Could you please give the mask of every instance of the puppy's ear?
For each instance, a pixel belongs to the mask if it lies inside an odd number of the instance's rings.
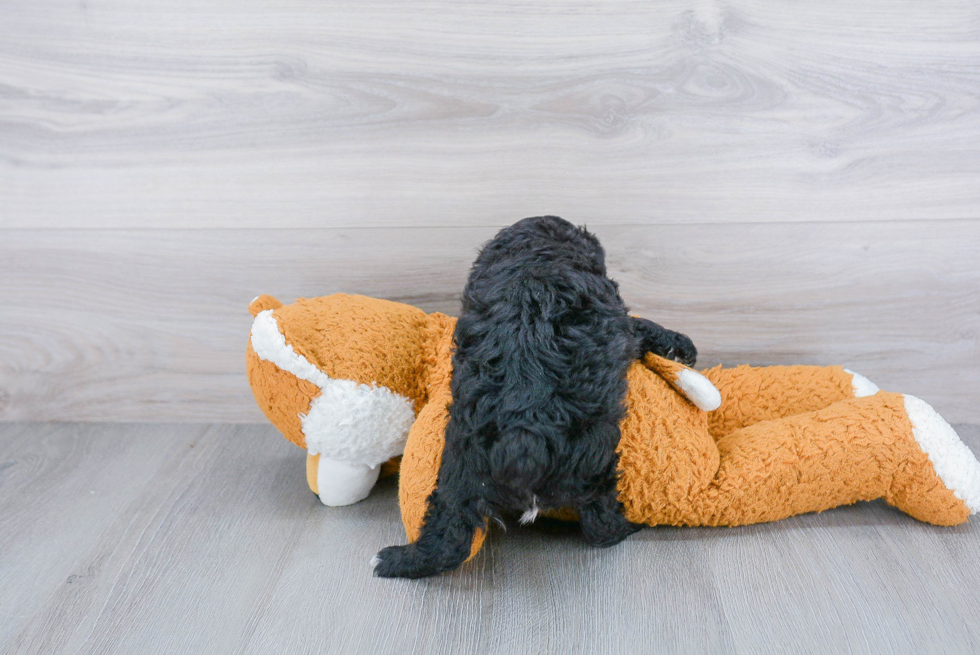
[[[677,362],[660,357],[651,353],[647,353],[642,360],[643,365],[660,376],[678,392],[700,409],[707,412],[717,409],[721,404],[721,395],[719,391],[710,380],[696,371]]]

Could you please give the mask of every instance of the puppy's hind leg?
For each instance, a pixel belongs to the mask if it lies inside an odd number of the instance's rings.
[[[697,350],[692,340],[686,335],[667,329],[652,321],[636,317],[631,317],[634,333],[640,345],[640,358],[646,353],[650,352],[664,358],[676,361],[687,366],[694,366],[697,358]]]
[[[579,508],[582,534],[586,541],[593,546],[605,548],[615,545],[642,528],[642,525],[632,523],[624,517],[622,505],[618,499],[615,489],[612,493],[604,494],[585,504]]]
[[[483,513],[481,499],[470,491],[471,483],[455,470],[450,458],[444,458],[439,477],[439,486],[430,496],[423,526],[418,541],[404,546],[393,546],[381,550],[371,562],[375,565],[374,575],[378,577],[418,578],[456,569],[469,557],[475,532],[479,528],[486,528],[486,519]]]
[[[588,543],[598,547],[609,547],[617,544],[644,526],[627,521],[624,515],[622,503],[618,500],[617,473],[618,458],[615,449],[621,435],[618,424],[612,423],[597,428],[596,439],[592,442],[594,450],[589,460],[604,462],[603,469],[594,479],[600,480],[597,488],[593,488],[586,501],[577,507],[583,536]]]

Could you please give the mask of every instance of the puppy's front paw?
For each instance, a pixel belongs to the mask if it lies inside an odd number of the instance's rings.
[[[374,576],[386,578],[417,578],[429,576],[441,572],[438,568],[425,560],[418,551],[413,543],[406,546],[393,546],[382,549],[371,561],[374,568]]]
[[[692,340],[684,334],[676,333],[673,344],[671,348],[670,359],[676,361],[689,367],[693,367],[697,359],[697,350]]]

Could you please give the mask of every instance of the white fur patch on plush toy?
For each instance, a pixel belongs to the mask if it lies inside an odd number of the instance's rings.
[[[251,332],[252,348],[259,357],[300,378],[316,385],[321,393],[314,398],[306,415],[300,414],[301,425],[309,452],[352,464],[365,465],[372,468],[403,452],[408,433],[416,417],[411,401],[383,386],[360,384],[350,380],[340,380],[329,377],[287,344],[272,310],[265,310],[256,315]]]
[[[859,398],[874,395],[880,390],[878,386],[867,378],[849,369],[845,368],[843,370],[852,376],[852,385],[855,397]]]
[[[321,394],[313,400],[308,414],[301,419],[308,450],[313,454],[319,454],[353,463],[362,463],[373,467],[403,452],[409,431],[415,419],[413,407],[409,400],[381,386],[369,386],[351,381],[330,379],[329,383],[320,386]]]
[[[961,440],[953,428],[927,403],[916,397],[905,394],[904,401],[906,412],[912,425],[914,437],[931,462],[935,471],[945,486],[953,492],[955,496],[964,502],[972,513],[980,512],[980,464],[972,452]]]
[[[691,369],[683,369],[678,373],[677,385],[686,397],[701,410],[710,412],[720,407],[722,401],[720,392],[708,378]]]

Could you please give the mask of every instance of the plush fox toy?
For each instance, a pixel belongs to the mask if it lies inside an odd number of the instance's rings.
[[[628,371],[627,415],[621,423],[619,491],[627,519],[649,525],[740,525],[774,520],[879,497],[917,519],[939,525],[959,525],[980,508],[980,464],[946,421],[922,400],[908,395],[882,392],[866,378],[840,367],[792,366],[714,368],[701,373],[648,353]],[[284,305],[270,296],[259,296],[249,306],[254,318],[247,354],[248,377],[259,406],[285,437],[308,451],[307,472],[310,487],[327,505],[345,505],[366,497],[384,468],[393,470],[394,458],[401,454],[399,489],[402,516],[410,542],[417,538],[424,519],[427,499],[436,486],[450,404],[451,349],[455,319],[391,301],[339,294]],[[482,542],[482,532],[474,538],[474,554]]]

